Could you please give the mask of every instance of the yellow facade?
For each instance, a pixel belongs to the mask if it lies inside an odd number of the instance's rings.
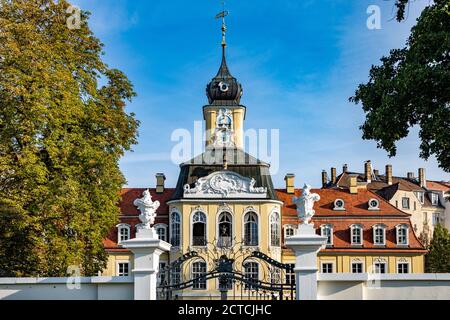
[[[333,254],[323,253],[318,253],[317,266],[319,272],[322,272],[322,267],[323,263],[331,263],[333,267],[333,273],[352,273],[352,263],[355,262],[362,263],[363,267],[363,273],[375,273],[375,268],[374,266],[376,262],[381,262],[386,263],[386,273],[393,274],[398,273],[398,263],[406,263],[409,267],[409,273],[424,273],[424,255],[399,253],[379,254],[373,254],[369,253],[361,254],[353,254],[337,253]],[[295,263],[295,258],[292,254],[286,255],[283,256],[283,263]]]
[[[197,251],[200,256],[184,264],[181,273],[181,281],[191,280],[192,264],[199,259],[204,259],[210,272],[214,266],[214,259],[220,258],[222,253],[235,258],[234,266],[238,271],[242,271],[243,259],[248,257],[253,251],[259,251],[276,260],[281,262],[281,247],[272,247],[270,244],[270,234],[269,227],[270,215],[275,212],[281,215],[281,203],[277,201],[270,201],[264,200],[264,202],[246,201],[228,201],[225,203],[222,201],[209,202],[187,201],[178,201],[170,203],[170,212],[178,212],[181,216],[181,246],[173,249],[170,255],[170,262],[174,261],[187,252]],[[222,212],[229,212],[232,216],[232,236],[233,242],[230,248],[223,249],[223,251],[215,252],[216,244],[213,242],[218,240],[218,231],[219,217]],[[192,217],[194,213],[199,211],[205,213],[207,217],[207,224],[206,228],[207,240],[207,246],[192,246]],[[249,212],[255,212],[258,216],[258,246],[251,246],[247,247],[243,245],[244,231],[244,215]],[[182,292],[182,296],[189,299],[204,298],[216,299],[220,298],[218,279],[209,279],[207,283],[206,289],[187,289]],[[242,294],[247,298],[245,289],[240,287],[243,284],[237,283],[229,293],[238,297]],[[267,265],[263,264],[259,264],[259,270],[260,278],[268,278],[269,271]],[[279,231],[281,235],[281,225]]]

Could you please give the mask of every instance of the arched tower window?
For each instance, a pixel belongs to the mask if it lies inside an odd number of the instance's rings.
[[[246,246],[258,246],[258,217],[256,213],[254,212],[249,212],[245,215],[244,222],[244,242]]]
[[[200,211],[196,211],[198,212],[195,212],[192,218],[192,245],[195,246],[206,246],[206,223],[207,219],[205,214]]]
[[[179,247],[181,243],[181,221],[180,214],[177,212],[172,212],[171,217],[171,241],[170,241],[173,247]]]
[[[281,243],[280,238],[281,231],[280,233],[280,216],[278,212],[273,212],[270,217],[270,245],[278,247]]]
[[[228,212],[222,212],[219,217],[218,230],[218,246],[221,247],[230,247],[232,244],[232,217],[230,213]]]

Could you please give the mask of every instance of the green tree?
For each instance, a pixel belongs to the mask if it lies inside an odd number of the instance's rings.
[[[80,265],[82,274],[91,275],[105,268],[107,257],[102,241],[118,220],[119,192],[125,181],[118,165],[119,158],[136,143],[138,122],[124,110],[127,102],[135,96],[132,85],[121,71],[109,68],[101,59],[103,44],[94,36],[87,23],[89,12],[81,12],[81,25],[79,29],[68,28],[67,24],[69,3],[64,0],[0,0],[0,276],[64,276],[69,265]]]
[[[450,172],[450,16],[449,12],[450,6],[448,0],[434,0],[425,8],[418,19],[404,48],[392,50],[389,55],[381,59],[382,64],[378,66],[371,66],[369,83],[359,85],[355,95],[349,99],[357,104],[361,103],[366,116],[365,122],[361,127],[364,139],[377,141],[378,147],[386,150],[390,156],[395,156],[397,151],[396,144],[399,140],[407,136],[411,128],[415,126],[419,127],[421,157],[427,159],[432,155],[436,156],[439,165],[445,172]],[[396,2],[398,9],[397,18],[399,22],[404,19],[408,0],[399,0]]]
[[[447,229],[439,225],[434,229],[433,239],[432,239],[428,255],[426,257],[426,271],[430,273],[450,273],[450,235]]]

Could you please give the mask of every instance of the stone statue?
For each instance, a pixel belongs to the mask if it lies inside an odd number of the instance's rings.
[[[320,196],[315,193],[311,193],[311,186],[306,184],[305,185],[301,197],[294,197],[293,202],[297,207],[297,213],[299,218],[302,222],[303,225],[310,225],[310,219],[314,216],[315,212],[314,208],[314,203],[320,200]]]
[[[137,199],[132,203],[139,209],[141,213],[139,217],[142,223],[138,226],[140,229],[144,229],[151,230],[156,218],[156,211],[160,205],[160,201],[152,201],[152,197],[148,189],[143,192],[143,198]]]

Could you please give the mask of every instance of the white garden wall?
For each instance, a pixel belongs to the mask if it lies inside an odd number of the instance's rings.
[[[69,283],[74,278],[0,278],[0,299],[11,300],[134,300],[134,284],[133,277],[93,277],[91,278],[80,278],[76,285],[80,288],[74,288],[74,283]]]
[[[381,275],[357,274],[318,274],[318,299],[321,300],[391,300],[446,300],[450,299],[450,274],[385,274]]]

